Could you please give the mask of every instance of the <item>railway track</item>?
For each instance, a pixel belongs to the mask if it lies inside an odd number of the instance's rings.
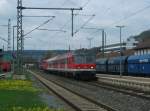
[[[141,92],[133,89],[133,90],[120,87],[116,87],[106,84],[102,83],[98,81],[99,82],[91,82],[87,83],[87,84],[102,88],[109,90],[111,90],[122,93],[137,97],[144,99],[150,100],[150,93]]]
[[[37,74],[31,71],[28,71],[32,74],[41,82],[49,89],[52,91],[61,98],[74,108],[75,110],[80,111],[118,111],[110,107],[103,104],[101,104],[95,101],[90,99],[84,95],[79,94],[71,90],[64,87],[59,84],[56,83],[56,82],[48,80]]]
[[[98,81],[102,83],[103,84],[105,84],[110,85],[116,87],[114,86],[119,87],[125,89],[133,90],[137,92],[150,93],[150,83],[148,79],[141,79],[133,77],[129,78],[130,77],[121,77],[123,78],[111,77],[112,76],[108,77],[104,77],[102,74],[101,78],[98,74],[97,78],[98,76]]]
[[[0,74],[0,79],[1,79],[5,78],[5,74]]]
[[[109,90],[118,92],[129,95],[144,99],[150,100],[150,93],[145,92],[133,89],[130,89],[122,87],[117,87],[112,85],[112,86],[108,84],[103,83],[99,81],[94,82],[94,81],[90,82],[86,82],[86,84],[100,88],[103,88]],[[69,83],[70,84],[74,84],[72,81],[71,83],[70,80],[67,80],[62,78],[63,80],[64,81]],[[81,87],[81,84],[76,84],[74,85],[78,85],[79,86],[80,85]],[[82,86],[85,88],[90,88],[88,87]]]
[[[117,111],[147,111],[145,110],[150,109],[149,104],[150,104],[150,100],[140,97],[134,96],[136,95],[128,94],[123,92],[112,90],[114,89],[109,89],[95,85],[95,82],[93,85],[93,82],[84,82],[78,81],[71,79],[54,75],[48,74],[42,71],[41,72],[37,71],[37,73],[47,79],[56,83],[57,84],[62,86],[67,89],[85,97],[88,99],[92,100],[97,103],[99,104],[103,103],[102,106],[104,105],[103,109],[105,106],[109,106],[111,109],[115,109]]]

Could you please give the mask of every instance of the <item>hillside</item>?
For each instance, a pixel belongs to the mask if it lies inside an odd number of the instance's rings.
[[[145,39],[150,38],[150,30],[146,30],[148,31],[145,31],[134,37],[138,40],[142,40]]]

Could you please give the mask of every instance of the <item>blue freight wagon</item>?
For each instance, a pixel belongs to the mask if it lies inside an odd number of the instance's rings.
[[[104,58],[100,59],[97,59],[96,62],[96,71],[102,73],[107,73],[107,69],[108,59]]]
[[[140,66],[139,65],[140,69],[140,73],[144,75],[150,75],[150,54],[146,54],[148,55],[144,55],[140,56],[139,62]]]
[[[122,73],[126,74],[127,72],[127,58],[129,57],[125,56],[120,56],[122,57],[118,57],[110,58],[108,61],[108,72],[113,73],[120,73],[120,60],[121,62],[121,69]]]
[[[140,63],[139,62],[140,56],[129,56],[128,59],[128,73],[132,75],[138,75],[136,74],[140,73]]]

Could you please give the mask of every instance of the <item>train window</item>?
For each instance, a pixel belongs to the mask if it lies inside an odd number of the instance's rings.
[[[75,63],[80,64],[85,63],[85,61],[84,56],[79,55],[81,56],[77,55],[75,57]]]
[[[76,55],[75,58],[75,63],[81,64],[88,63],[95,63],[95,60],[96,62],[95,56],[93,56],[87,55],[89,56],[85,55]]]

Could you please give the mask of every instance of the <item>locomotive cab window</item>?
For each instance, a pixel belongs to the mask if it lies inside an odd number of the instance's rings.
[[[94,55],[76,55],[75,58],[75,63],[80,64],[88,63],[91,64],[91,63],[95,63],[96,60]]]

